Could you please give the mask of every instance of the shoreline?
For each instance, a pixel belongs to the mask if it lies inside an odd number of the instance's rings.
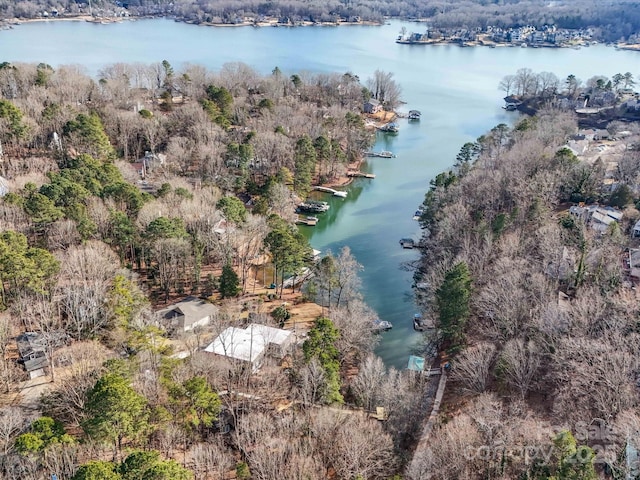
[[[76,16],[64,16],[32,18],[12,18],[0,19],[0,26],[11,27],[26,23],[44,22],[75,21],[83,21],[91,23],[99,23],[103,24],[118,23],[124,21],[134,21],[144,19],[157,19],[162,18],[180,23],[198,26],[217,27],[276,27],[323,26],[335,27],[340,26],[383,26],[384,22],[367,21],[349,22],[345,21],[331,22],[323,22],[301,21],[293,24],[289,23],[280,23],[277,19],[273,18],[259,22],[247,21],[232,23],[196,22],[196,21],[163,15],[154,16],[154,15],[117,17],[108,17],[85,15],[78,15]]]
[[[318,186],[331,188],[338,187],[344,187],[349,185],[355,181],[357,177],[347,175],[347,172],[351,172],[356,171],[361,172],[361,167],[366,158],[364,152],[358,159],[346,165],[346,169],[345,174],[332,181],[318,185]],[[365,128],[368,130],[376,130],[381,126],[398,118],[397,112],[393,111],[382,111],[375,114],[363,114],[363,118],[365,122]]]
[[[301,21],[293,23],[280,23],[277,18],[271,17],[263,21],[246,21],[234,23],[197,22],[197,21],[164,15],[152,15],[113,17],[90,16],[86,15],[49,17],[43,18],[8,18],[0,19],[0,29],[9,29],[24,23],[67,21],[65,22],[80,21],[103,24],[119,23],[123,21],[135,21],[143,19],[157,19],[162,18],[190,25],[212,27],[283,27],[287,28],[304,27],[373,26],[384,26],[388,19],[379,22],[370,20],[349,22],[345,21],[318,22],[308,21]],[[395,43],[403,45],[425,45],[436,46],[457,45],[464,48],[482,46],[492,48],[518,47],[537,48],[568,48],[577,49],[591,46],[587,43],[563,44],[551,44],[547,43],[531,44],[526,42],[518,43],[501,43],[485,39],[473,41],[464,41],[457,38],[452,40],[434,39],[413,41],[406,39],[396,39]],[[640,51],[640,44],[633,44],[619,43],[606,45],[621,50]],[[400,18],[393,18],[394,20],[407,21]]]
[[[587,48],[592,45],[588,43],[561,44],[541,43],[531,44],[526,42],[516,43],[502,43],[489,40],[463,41],[457,38],[449,40],[438,39],[420,40],[396,39],[395,43],[401,45],[416,45],[439,46],[444,46],[451,45],[458,46],[462,48],[477,47],[502,48],[549,48],[554,49],[567,48],[574,49]],[[620,43],[605,46],[620,50],[640,51],[640,44],[626,44]]]

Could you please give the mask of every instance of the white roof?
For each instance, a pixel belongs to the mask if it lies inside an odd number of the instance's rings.
[[[593,206],[589,208],[591,209],[593,217],[600,221],[600,216],[604,216],[608,217],[614,221],[618,221],[622,219],[624,213],[609,207],[605,208],[601,207]],[[612,222],[608,221],[606,222],[602,222],[608,224]],[[597,217],[596,214],[600,214]]]
[[[269,344],[282,345],[288,338],[292,332],[262,325],[256,324],[251,324],[245,329],[233,327],[229,327],[222,332],[212,343],[205,348],[205,351],[232,358],[239,360],[253,362],[260,357]]]
[[[599,211],[594,211],[592,215],[592,219],[598,222],[606,225],[610,225],[611,223],[615,222],[615,219]]]
[[[9,188],[8,183],[6,179],[2,177],[0,177],[0,197],[2,197],[9,193]],[[1,153],[1,146],[0,148],[0,155]]]

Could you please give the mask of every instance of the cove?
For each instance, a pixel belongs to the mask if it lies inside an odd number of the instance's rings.
[[[419,225],[411,219],[433,177],[450,166],[463,143],[472,141],[499,123],[512,124],[519,114],[501,109],[503,93],[496,88],[501,78],[525,66],[536,72],[549,71],[563,78],[572,73],[584,81],[593,76],[629,72],[640,78],[640,57],[637,52],[619,51],[600,45],[582,49],[462,48],[455,46],[397,45],[394,40],[403,25],[410,31],[421,31],[415,24],[394,21],[382,26],[287,27],[200,27],[160,18],[104,25],[84,22],[52,21],[26,23],[9,30],[0,31],[0,61],[83,65],[91,75],[97,75],[100,68],[110,63],[157,62],[167,59],[176,69],[187,63],[197,63],[215,71],[228,62],[244,62],[265,75],[277,65],[286,75],[303,71],[353,73],[364,81],[377,69],[393,72],[402,87],[406,110],[415,108],[423,113],[420,122],[400,121],[400,132],[395,136],[379,134],[374,150],[391,150],[397,158],[368,158],[363,169],[376,175],[376,179],[358,179],[348,187],[349,195],[344,199],[325,196],[331,205],[316,227],[302,227],[314,248],[337,253],[346,244],[365,269],[361,274],[365,299],[381,318],[393,322],[393,329],[382,334],[377,352],[388,366],[403,368],[411,351],[420,343],[421,335],[412,330],[412,317],[415,310],[412,295],[412,272],[402,268],[403,264],[418,257],[417,250],[403,250],[398,242],[401,237],[420,236]]]

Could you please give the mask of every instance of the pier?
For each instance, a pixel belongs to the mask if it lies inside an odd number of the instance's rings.
[[[298,218],[296,221],[297,224],[305,225],[310,226],[316,226],[318,221],[318,218],[314,217],[308,217],[304,218]]]
[[[345,191],[341,191],[337,190],[327,187],[320,186],[316,186],[312,188],[314,189],[314,190],[332,194],[333,196],[342,197],[344,197],[343,198],[347,196],[347,192]]]
[[[365,155],[369,157],[392,158],[396,158],[396,155],[389,151],[383,151],[379,152],[369,151],[371,152],[366,152]]]
[[[357,177],[373,179],[376,178],[375,174],[368,173],[356,171],[349,171],[345,174],[349,177]]]
[[[424,424],[421,436],[407,469],[406,473],[408,479],[415,480],[425,478],[428,472],[423,471],[424,467],[423,459],[428,453],[428,440],[431,433],[438,420],[439,411],[444,394],[447,381],[447,373],[445,368],[441,368],[439,380],[433,401],[431,411]],[[430,398],[433,393],[431,390],[432,384],[425,389],[425,397]],[[432,373],[432,369],[429,373],[430,378],[434,378],[438,373]]]

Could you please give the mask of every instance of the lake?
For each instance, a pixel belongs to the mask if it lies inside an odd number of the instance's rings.
[[[584,81],[595,75],[611,76],[629,71],[640,79],[640,53],[599,46],[579,49],[507,48],[407,45],[397,45],[394,40],[403,25],[410,31],[423,31],[423,26],[396,21],[383,26],[295,27],[202,27],[178,23],[164,18],[103,25],[84,22],[50,21],[28,23],[0,32],[0,61],[82,65],[94,76],[103,65],[119,62],[153,63],[168,60],[176,69],[186,63],[198,63],[216,71],[226,62],[244,62],[265,75],[277,66],[288,75],[302,71],[354,73],[364,81],[377,69],[393,72],[402,87],[406,110],[415,108],[423,113],[420,122],[400,121],[400,132],[394,136],[378,134],[375,150],[392,150],[398,158],[369,158],[364,166],[365,170],[377,174],[374,180],[360,179],[350,185],[347,199],[326,196],[332,206],[315,227],[303,227],[314,249],[337,252],[347,244],[364,269],[361,275],[365,300],[382,318],[393,323],[393,329],[383,334],[377,352],[388,365],[403,369],[409,355],[419,344],[422,335],[412,331],[412,319],[415,308],[412,297],[412,273],[401,266],[419,257],[417,250],[403,250],[398,242],[401,237],[419,237],[420,230],[412,215],[421,202],[432,178],[453,163],[456,154],[465,142],[472,141],[499,123],[512,123],[519,114],[501,109],[503,93],[496,88],[501,78],[525,66],[536,72],[549,71],[563,78],[572,73]]]

